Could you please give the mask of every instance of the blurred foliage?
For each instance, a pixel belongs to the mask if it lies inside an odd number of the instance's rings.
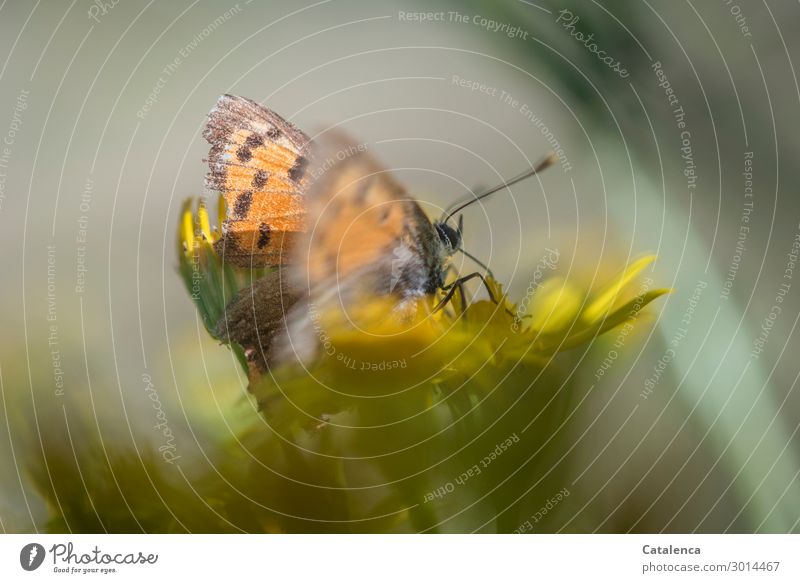
[[[609,55],[623,60],[629,72],[649,66],[647,57],[630,31],[641,34],[636,28],[647,18],[647,8],[639,3],[615,1],[601,3],[572,0],[561,2],[537,1],[534,6],[526,2],[499,2],[483,0],[461,0],[452,3],[453,9],[481,15],[503,23],[511,23],[530,33],[531,42],[509,41],[502,35],[496,35],[497,45],[507,47],[518,54],[524,61],[536,63],[537,71],[541,68],[556,82],[565,100],[580,109],[582,117],[593,115],[601,118],[606,115],[609,101],[635,104],[632,95],[619,90],[620,76],[610,67],[604,64],[580,42],[570,37],[563,25],[576,17],[575,30],[589,36]]]
[[[618,432],[628,410],[613,402],[596,426],[608,425],[607,433],[588,432],[595,422],[575,423],[589,380],[607,352],[594,344],[579,356],[561,349],[584,343],[616,322],[596,316],[613,311],[619,320],[652,297],[625,297],[619,288],[638,274],[636,261],[618,284],[590,293],[573,282],[554,277],[542,283],[533,297],[520,299],[525,318],[510,324],[487,303],[472,304],[467,320],[450,311],[424,331],[436,344],[429,354],[451,360],[442,374],[428,380],[416,369],[410,373],[419,387],[386,397],[392,386],[384,373],[371,375],[374,383],[353,384],[353,372],[325,358],[312,368],[317,382],[285,372],[252,388],[264,409],[259,417],[225,367],[230,362],[206,351],[199,366],[197,349],[214,349],[212,342],[170,337],[170,358],[178,365],[163,376],[175,381],[177,401],[202,442],[201,454],[187,452],[177,465],[166,464],[153,446],[130,444],[141,435],[111,435],[106,426],[117,424],[126,434],[127,409],[93,402],[121,384],[118,355],[102,351],[109,340],[89,341],[91,360],[83,371],[83,353],[65,360],[71,383],[66,409],[49,393],[49,363],[25,355],[30,346],[11,335],[4,349],[3,407],[9,426],[2,529],[34,531],[43,510],[50,518],[46,529],[55,532],[182,532],[295,531],[512,530],[527,520],[535,530],[556,530],[560,523],[551,516],[541,524],[532,519],[575,475],[563,476],[574,455],[567,431],[588,437],[579,448],[593,465],[585,492],[573,491],[565,505],[573,503],[571,530],[722,530],[782,532],[798,528],[796,420],[791,366],[765,361],[751,365],[747,318],[757,321],[742,303],[714,304],[706,297],[694,318],[697,334],[684,341],[649,405],[645,420],[633,416],[634,431]],[[680,198],[663,190],[663,176],[642,164],[652,150],[649,122],[634,113],[642,108],[621,79],[553,21],[564,7],[580,16],[579,30],[592,32],[609,55],[622,56],[646,105],[649,93],[662,100],[639,43],[659,59],[707,55],[690,68],[673,67],[672,78],[702,76],[706,88],[693,104],[688,88],[683,95],[703,134],[707,91],[717,120],[739,115],[738,107],[717,97],[731,91],[727,64],[712,75],[714,46],[702,53],[685,43],[683,54],[653,15],[669,6],[614,2],[497,2],[462,0],[449,7],[520,25],[536,39],[526,43],[473,30],[513,58],[508,60],[550,84],[596,138],[612,132],[608,111],[621,121],[632,149],[605,141],[599,149],[624,162],[634,155],[638,188],[635,206],[624,196],[609,197],[612,227],[629,233],[629,209],[636,209],[637,232],[653,233],[684,244],[659,247],[659,273],[665,276],[677,264],[682,279],[672,283],[688,295],[700,276],[710,289],[721,288],[720,269],[709,269],[701,203],[700,226],[686,233]],[[209,333],[230,299],[261,275],[223,266],[209,245],[216,235],[204,206],[193,215],[187,200],[179,236],[180,272]],[[745,68],[723,42],[726,28],[738,35],[733,23],[708,20],[730,63],[743,102],[753,150],[769,151],[775,138],[767,129],[775,113],[782,120],[795,92],[790,75],[772,71],[785,85],[769,85],[774,102],[766,109],[762,85],[739,75]],[[645,352],[626,351],[630,366],[616,366],[615,378],[595,388],[599,401],[635,385],[629,372],[643,380],[668,347],[685,312],[685,298],[672,297]],[[460,484],[455,481],[515,432],[519,439],[481,473]],[[681,21],[680,40],[700,41],[707,34],[691,14]],[[674,130],[668,108],[648,107],[657,132]],[[723,146],[738,148],[737,122],[717,124]],[[99,390],[89,400],[84,397],[83,372]],[[781,164],[781,184],[792,183],[793,164]],[[791,159],[792,140],[782,136],[781,155]],[[341,331],[349,355],[360,343]],[[77,330],[65,345],[88,346]],[[48,506],[42,510],[30,492],[31,482]],[[326,392],[320,382],[346,389],[346,395]],[[717,200],[715,189],[694,198],[697,202]],[[30,525],[15,521],[29,503]],[[764,14],[761,41],[774,32]],[[370,407],[371,403],[391,402],[396,411]],[[424,500],[452,483],[455,491]],[[704,146],[715,167],[719,150]],[[738,167],[720,177],[739,181]],[[627,173],[604,166],[606,176]],[[244,368],[241,348],[230,346]],[[680,158],[664,160],[680,171]],[[761,190],[772,191],[767,172]],[[642,329],[632,344],[645,341]]]

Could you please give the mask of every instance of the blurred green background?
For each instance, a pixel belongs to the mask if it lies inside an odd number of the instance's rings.
[[[560,251],[555,272],[592,286],[645,252],[659,255],[647,278],[676,291],[653,306],[621,344],[615,332],[574,353],[568,377],[582,390],[565,443],[569,469],[549,490],[571,492],[536,530],[594,532],[787,532],[800,530],[800,406],[797,326],[800,304],[798,175],[800,91],[795,70],[800,7],[793,3],[632,1],[376,2],[104,2],[5,1],[0,8],[0,225],[3,231],[0,378],[3,429],[0,433],[0,526],[5,532],[42,531],[59,511],[41,492],[60,475],[41,461],[80,449],[84,439],[102,445],[89,456],[100,468],[111,466],[117,447],[143,452],[165,445],[156,423],[168,418],[175,455],[217,476],[212,450],[220,435],[233,436],[255,416],[245,378],[231,352],[207,337],[176,271],[175,230],[183,199],[204,193],[206,144],[200,136],[206,115],[220,93],[236,93],[266,104],[308,131],[338,125],[364,141],[433,212],[474,186],[498,183],[557,146],[564,150],[559,164],[537,180],[522,183],[465,213],[465,247],[488,263],[514,299],[524,296],[546,247]],[[56,455],[45,435],[54,426],[70,428]],[[594,50],[618,60],[626,75],[603,63]],[[86,483],[69,484],[79,499]],[[420,12],[435,13],[437,19],[413,19]],[[127,485],[110,479],[123,498]],[[85,466],[79,480],[99,470]],[[544,507],[547,497],[529,502]]]

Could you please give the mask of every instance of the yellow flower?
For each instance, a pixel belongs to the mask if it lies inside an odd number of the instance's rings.
[[[242,289],[264,274],[266,270],[239,270],[224,262],[215,250],[214,245],[221,237],[220,226],[224,220],[226,212],[224,199],[221,195],[218,199],[217,214],[217,226],[212,227],[206,203],[201,199],[196,202],[196,209],[194,199],[187,199],[182,206],[177,240],[178,252],[178,268],[188,292],[198,309],[199,314],[207,330],[214,336],[216,325],[230,300]],[[245,363],[244,357],[240,355],[240,360]],[[239,355],[242,352],[234,347]]]
[[[636,316],[644,306],[669,290],[644,288],[626,302],[622,301],[626,288],[656,257],[649,255],[634,261],[609,283],[596,290],[584,290],[562,277],[553,277],[543,282],[532,296],[517,306],[504,292],[502,285],[492,278],[487,278],[487,285],[497,303],[485,299],[465,306],[459,293],[445,310],[433,311],[434,298],[422,299],[402,316],[397,318],[391,298],[367,298],[346,315],[335,312],[320,315],[319,328],[324,331],[326,343],[314,368],[321,375],[353,384],[354,379],[379,373],[383,382],[392,385],[429,381],[438,382],[452,374],[474,371],[501,362],[528,361],[541,366],[555,353],[582,344]],[[219,239],[219,230],[211,227],[206,204],[200,200],[194,213],[190,199],[184,204],[179,231],[179,264],[182,275],[208,329],[213,332],[228,303],[237,293],[266,271],[240,270],[224,263],[214,250],[213,243]],[[220,224],[225,218],[224,200],[218,197],[218,220]],[[284,382],[292,372],[281,371]]]

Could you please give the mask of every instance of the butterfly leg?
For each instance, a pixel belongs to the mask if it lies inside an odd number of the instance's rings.
[[[491,288],[486,280],[484,275],[479,272],[474,273],[461,277],[440,289],[447,291],[445,297],[435,306],[434,311],[441,309],[451,301],[456,291],[459,291],[465,311],[466,311],[466,297],[464,289],[464,283],[477,277],[480,278],[486,290],[490,300],[496,305],[500,304],[499,300],[495,297]],[[505,311],[512,317],[516,317],[515,313],[505,307]]]
[[[460,307],[461,305],[459,316],[463,316],[466,312],[467,300],[466,292],[463,283],[464,282],[454,281],[452,286],[458,289],[459,296],[461,300]],[[452,264],[448,266],[447,273],[453,273],[458,279],[458,270]],[[449,285],[442,289],[450,289]]]
[[[495,297],[483,274],[479,272],[474,272],[474,273],[461,277],[453,282],[442,287],[441,289],[447,292],[445,296],[437,305],[434,309],[435,312],[441,309],[451,301],[457,290],[461,293],[461,297],[465,300],[465,296],[463,284],[477,277],[480,278],[487,291],[489,298],[493,303],[498,304],[499,302]]]
[[[455,287],[458,291],[461,302],[460,303],[460,316],[466,317],[466,309],[467,303],[466,305],[467,299],[466,294],[463,283],[458,283]]]

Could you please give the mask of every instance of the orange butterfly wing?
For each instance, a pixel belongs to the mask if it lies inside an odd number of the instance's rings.
[[[341,134],[335,133],[318,145],[318,166],[311,172],[316,178],[308,194],[308,231],[300,237],[291,262],[297,286],[310,291],[336,289],[341,293],[357,286],[371,295],[389,293],[393,265],[407,257],[418,262],[419,277],[423,281],[428,275],[429,244],[434,236],[432,224],[417,203],[392,176],[365,151],[365,146],[356,144]]]
[[[241,266],[258,267],[283,265],[288,262],[289,251],[297,242],[305,226],[305,190],[307,186],[306,168],[311,157],[311,142],[304,133],[272,111],[246,98],[224,94],[210,113],[203,137],[211,144],[208,162],[210,170],[206,178],[208,188],[222,192],[229,212],[223,226],[223,236],[215,246],[226,260]]]
[[[287,274],[290,285],[301,297],[288,312],[285,319],[286,328],[276,336],[270,346],[270,362],[309,362],[318,354],[320,325],[315,314],[329,314],[338,312],[349,316],[350,310],[367,298],[392,295],[399,299],[398,314],[413,304],[406,304],[404,300],[434,292],[438,285],[442,264],[441,247],[433,226],[416,201],[408,195],[398,182],[361,147],[340,135],[322,136],[315,147],[317,163],[309,172],[315,178],[308,192],[307,231],[302,235],[293,251]]]

